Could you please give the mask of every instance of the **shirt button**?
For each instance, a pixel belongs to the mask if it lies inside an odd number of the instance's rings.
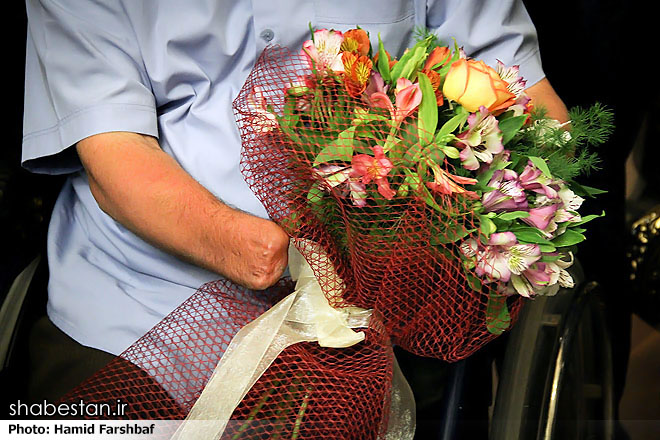
[[[260,34],[260,39],[261,37],[264,41],[269,42],[274,39],[274,34],[273,30],[269,29],[264,29]]]

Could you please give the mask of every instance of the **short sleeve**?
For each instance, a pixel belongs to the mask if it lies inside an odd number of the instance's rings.
[[[28,0],[26,4],[28,16],[22,162],[26,169],[36,172],[55,174],[73,172],[80,169],[81,165],[72,147],[78,141],[94,134],[113,131],[128,131],[157,136],[158,132],[155,103],[140,51],[129,17],[118,0],[87,0],[83,2],[36,0]]]
[[[519,65],[521,76],[526,80],[528,88],[545,77],[542,67],[536,30],[534,25],[521,0],[427,0],[427,26],[446,44],[453,43],[448,39],[455,38],[469,56],[482,60],[493,67],[498,59],[508,66]]]

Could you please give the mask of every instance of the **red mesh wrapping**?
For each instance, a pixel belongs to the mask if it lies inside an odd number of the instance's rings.
[[[394,343],[416,354],[455,361],[468,356],[496,336],[487,329],[486,318],[489,295],[497,288],[493,283],[473,290],[461,265],[459,240],[451,243],[450,234],[478,238],[479,224],[463,194],[434,195],[439,209],[432,208],[425,202],[428,192],[409,190],[407,194],[398,194],[391,200],[385,200],[376,190],[376,184],[367,185],[368,192],[367,207],[354,206],[344,186],[331,187],[318,171],[317,155],[351,126],[355,109],[368,107],[361,97],[353,98],[341,84],[329,76],[319,79],[311,70],[305,57],[291,54],[286,48],[273,47],[264,51],[234,103],[234,107],[243,144],[242,171],[249,185],[273,218],[295,239],[307,239],[321,245],[329,255],[331,265],[301,247],[302,252],[314,270],[331,304],[336,307],[351,305],[376,309],[384,318],[384,324]],[[321,83],[328,112],[340,112],[348,116],[333,128],[324,123],[324,115],[308,119],[304,128],[286,129],[290,121],[286,120],[287,91],[292,85],[301,84],[314,88]],[[388,176],[390,186],[395,189],[404,182],[405,176],[401,168],[395,168]],[[326,285],[332,265],[346,285],[346,290],[338,290],[336,285]],[[384,140],[388,135],[388,128],[384,124],[380,132],[372,125],[365,129],[371,134],[356,134]],[[513,321],[517,316],[522,300],[516,296],[507,299]],[[344,157],[328,158],[327,163],[340,166],[350,164]],[[270,111],[279,116],[277,127],[264,111]],[[307,99],[304,95],[296,98],[296,105],[304,106]],[[417,126],[401,127],[416,136]],[[312,188],[318,188],[316,197],[309,194]],[[449,164],[444,164],[448,171],[453,172]]]
[[[249,439],[291,438],[297,430],[299,439],[342,439],[365,440],[381,438],[386,427],[391,385],[393,355],[389,341],[382,328],[373,327],[366,330],[366,340],[349,348],[338,349],[321,347],[316,343],[300,343],[287,348],[253,387],[233,414],[232,419],[242,421],[230,424],[223,438],[230,438],[239,433]],[[296,429],[296,417],[301,420],[300,428]]]
[[[222,355],[239,329],[263,313],[278,300],[293,289],[290,281],[282,280],[278,285],[266,291],[257,293],[226,281],[205,284],[193,295],[114,360],[82,384],[62,398],[62,402],[115,402],[119,400],[126,404],[125,411],[114,416],[120,419],[147,419],[158,420],[181,419],[188,413],[197,399]],[[112,419],[113,415],[101,414],[87,418]]]
[[[118,402],[125,404],[125,410],[120,414],[82,414],[87,419],[130,419],[177,420],[185,417],[201,393],[218,361],[236,332],[243,326],[263,313],[284,295],[292,292],[293,284],[283,279],[278,285],[264,292],[254,292],[226,282],[208,283],[117,358],[64,397],[61,402],[109,403]],[[388,336],[382,327],[376,324],[365,330],[366,338],[362,343],[344,349],[324,348],[315,343],[299,343],[285,349],[250,391],[236,410],[222,438],[227,439],[251,439],[290,438],[294,434],[300,439],[347,439],[364,440],[380,438],[386,426],[391,384],[393,355]],[[154,438],[169,438],[176,427],[164,425],[155,433]]]
[[[462,266],[457,236],[477,238],[479,226],[464,195],[435,196],[436,208],[430,206],[425,192],[412,188],[387,201],[378,194],[375,183],[368,185],[367,206],[354,206],[342,186],[330,187],[313,164],[319,152],[351,125],[352,117],[330,130],[313,120],[307,121],[305,133],[288,134],[283,117],[287,87],[302,81],[311,87],[325,80],[323,97],[331,110],[349,115],[365,103],[349,95],[329,77],[320,80],[312,74],[306,61],[282,48],[269,48],[262,54],[233,105],[243,143],[242,170],[249,185],[263,203],[272,219],[280,224],[293,239],[313,269],[329,301],[334,307],[357,306],[375,310],[365,341],[346,349],[321,348],[315,343],[300,343],[287,348],[261,377],[234,412],[223,438],[382,439],[387,425],[392,375],[392,342],[416,354],[454,361],[468,356],[496,336],[487,330],[487,309],[495,284],[475,285]],[[187,415],[235,333],[292,290],[292,285],[284,281],[266,292],[252,292],[228,282],[209,283],[200,290],[118,358],[62,400],[113,401],[119,398],[129,406],[122,418],[179,419]],[[500,300],[500,306],[506,302],[513,323],[522,304],[518,296]],[[301,241],[315,242],[327,252],[328,258],[320,257]],[[402,172],[388,176],[391,186],[399,189],[405,178]],[[372,127],[358,136],[388,137]],[[272,114],[280,115],[279,126],[275,125]],[[343,283],[330,274],[336,271]],[[304,94],[298,104],[305,106]]]

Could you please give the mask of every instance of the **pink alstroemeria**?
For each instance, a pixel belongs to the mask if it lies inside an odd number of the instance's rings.
[[[363,100],[372,107],[377,107],[389,109],[392,104],[387,94],[389,86],[386,85],[381,75],[375,71],[371,71],[370,78],[363,95]],[[387,102],[383,101],[383,97],[384,97]],[[375,95],[375,100],[371,97]]]
[[[543,194],[549,198],[553,199],[558,197],[557,190],[552,186],[556,186],[559,183],[549,178],[530,161],[529,161],[522,173],[519,175],[521,184],[526,189],[541,194]]]
[[[571,276],[566,269],[573,264],[573,258],[570,252],[568,254],[569,260],[565,261],[561,258],[551,262],[537,262],[533,264],[520,275],[512,275],[510,283],[515,291],[521,295],[527,297],[531,297],[538,295],[552,296],[556,294],[560,287],[569,288],[574,287],[574,282]]]
[[[308,40],[303,43],[303,48],[301,54],[306,55],[311,67],[315,67],[320,72],[329,68],[336,72],[344,72],[344,66],[341,57],[340,48],[344,38],[342,32],[324,29],[321,29],[314,32],[314,36],[313,40]]]
[[[375,71],[371,71],[369,82],[364,92],[369,96],[372,94],[377,92],[382,93],[387,93],[389,86],[386,85],[381,75]]]
[[[359,181],[359,179],[351,176],[353,171],[351,167],[332,165],[327,164],[319,166],[316,170],[317,174],[324,179],[324,181],[329,188],[334,188],[346,183],[343,193],[343,197],[349,192],[352,203],[356,206],[362,207],[366,206],[366,200],[367,194],[365,184]]]
[[[367,154],[358,154],[353,156],[351,177],[358,178],[364,184],[368,184],[373,181],[377,186],[378,192],[386,199],[390,200],[395,196],[396,192],[390,188],[387,176],[393,167],[392,162],[385,156],[382,146],[378,145],[373,147],[374,157]]]
[[[464,177],[451,174],[442,169],[435,161],[428,159],[427,164],[434,174],[434,182],[427,182],[427,186],[432,190],[444,194],[450,195],[455,193],[458,194],[463,194],[467,197],[473,199],[479,198],[475,192],[469,190],[459,185],[470,185],[475,184],[479,181],[477,179]]]
[[[460,154],[460,158],[464,168],[471,170],[475,170],[479,168],[481,162],[488,164],[492,162],[494,154],[502,153],[504,147],[501,140],[503,135],[499,127],[498,120],[491,114],[486,107],[481,106],[477,112],[470,114],[467,120],[469,128],[468,130],[458,135],[458,146],[463,148]]]
[[[384,108],[389,110],[392,120],[397,127],[401,124],[403,120],[417,109],[422,99],[422,93],[418,83],[413,84],[410,80],[403,78],[399,78],[394,92],[395,98],[395,104],[392,103],[388,95],[384,92],[376,91],[368,97],[374,107]]]
[[[394,119],[395,123],[399,123],[416,110],[420,104],[422,99],[422,94],[420,86],[417,83],[413,84],[410,80],[403,78],[398,78],[395,90],[395,97],[396,115]]]
[[[516,171],[506,169],[495,171],[488,185],[488,187],[497,189],[484,193],[482,200],[483,206],[485,212],[493,212],[514,211],[527,210],[528,206],[527,198],[525,192],[520,183]]]
[[[572,191],[562,182],[559,186],[559,190],[557,191],[558,197],[553,199],[549,198],[544,195],[538,195],[535,202],[536,208],[547,207],[553,205],[557,207],[556,211],[552,214],[546,227],[541,230],[548,238],[560,235],[565,231],[566,227],[563,223],[570,222],[577,222],[581,220],[580,214],[576,212],[581,205],[584,199],[578,196]]]
[[[538,244],[518,244],[515,234],[511,232],[492,233],[486,246],[482,245],[475,239],[466,240],[461,245],[461,250],[466,256],[475,260],[475,272],[481,277],[486,277],[487,282],[499,281],[508,282],[513,275],[520,275],[542,257]]]
[[[550,222],[553,218],[556,212],[559,208],[559,204],[554,203],[549,205],[544,206],[530,209],[529,211],[529,217],[523,218],[522,217],[522,221],[543,231],[547,228]]]
[[[252,126],[256,127],[258,132],[263,133],[267,133],[278,127],[277,117],[266,109],[266,98],[263,89],[259,86],[255,86],[252,91],[247,97],[247,104],[249,109],[255,116]]]

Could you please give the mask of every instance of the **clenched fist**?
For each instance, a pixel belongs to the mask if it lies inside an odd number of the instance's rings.
[[[228,224],[222,225],[222,229],[226,232],[220,237],[221,246],[217,255],[217,266],[221,274],[239,284],[252,289],[262,290],[276,283],[283,273],[287,266],[289,238],[282,228],[270,220],[265,220],[240,211],[233,211],[227,218]]]

